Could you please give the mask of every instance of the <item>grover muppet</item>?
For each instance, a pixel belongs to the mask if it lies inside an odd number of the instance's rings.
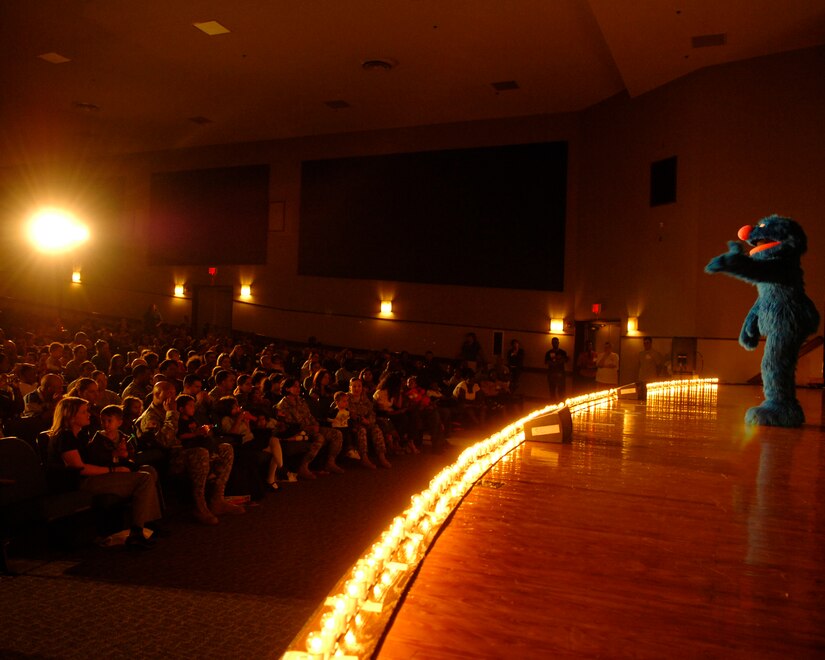
[[[800,258],[807,248],[807,240],[804,231],[793,219],[772,215],[762,219],[756,226],[746,225],[739,230],[738,237],[752,248],[746,253],[742,242],[728,241],[728,252],[712,259],[704,269],[709,273],[721,272],[753,284],[757,287],[758,297],[745,319],[738,341],[746,350],[755,350],[762,335],[767,337],[761,367],[765,400],[758,406],[750,408],[745,415],[745,421],[750,424],[790,427],[801,426],[805,420],[804,413],[795,395],[795,372],[800,348],[807,337],[818,329],[819,315],[813,303],[805,293]]]

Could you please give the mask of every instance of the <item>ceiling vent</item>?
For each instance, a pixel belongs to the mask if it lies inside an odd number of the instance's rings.
[[[348,108],[352,107],[348,102],[338,99],[340,100],[334,100],[326,101],[325,105],[331,109],[336,110]]]
[[[97,105],[93,103],[85,102],[74,102],[73,105],[74,108],[85,112],[98,112],[101,108]]]
[[[694,49],[710,47],[724,46],[726,43],[726,33],[721,33],[717,34],[712,34],[700,35],[691,37],[691,44]]]
[[[189,117],[189,121],[195,124],[202,125],[208,124],[214,122],[212,120],[203,116]]]
[[[38,55],[39,58],[50,63],[55,64],[60,64],[65,63],[71,61],[70,59],[58,53],[50,52]]]
[[[394,68],[398,64],[394,60],[382,58],[377,58],[375,59],[369,59],[362,62],[361,65],[364,70],[371,71],[388,71]]]
[[[495,90],[499,92],[504,91],[508,91],[517,90],[520,88],[517,82],[513,80],[508,81],[503,81],[491,83],[491,85]]]

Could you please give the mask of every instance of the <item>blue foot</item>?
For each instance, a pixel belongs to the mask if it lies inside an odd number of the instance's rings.
[[[746,413],[745,418],[745,422],[749,424],[788,427],[797,427],[802,426],[805,422],[805,418],[804,413],[798,401],[780,402],[773,400],[766,400],[759,406],[750,408]]]

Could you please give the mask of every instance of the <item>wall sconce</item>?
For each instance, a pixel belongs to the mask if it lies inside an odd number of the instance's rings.
[[[639,321],[638,317],[628,317],[627,322],[627,334],[636,334],[638,331],[638,321]]]
[[[81,283],[82,279],[81,274],[81,268],[78,266],[73,269],[72,273],[71,278],[72,283],[76,283],[77,284]]]
[[[555,318],[551,318],[550,323],[550,332],[554,334],[562,334],[564,331],[564,319]]]
[[[391,300],[382,300],[380,304],[380,314],[384,316],[388,316],[392,315],[393,311],[393,305]]]
[[[246,299],[251,298],[251,285],[247,284],[242,284],[240,290],[240,297]]]
[[[185,290],[184,289],[184,285],[182,284],[176,284],[174,287],[174,296],[177,297],[184,297]]]
[[[601,314],[602,310],[602,304],[600,303],[593,303],[591,306],[591,311],[594,315],[598,315]]]

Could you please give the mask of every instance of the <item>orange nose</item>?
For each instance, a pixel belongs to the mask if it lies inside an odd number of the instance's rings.
[[[738,238],[743,241],[747,241],[753,229],[752,225],[745,225],[738,230]]]

